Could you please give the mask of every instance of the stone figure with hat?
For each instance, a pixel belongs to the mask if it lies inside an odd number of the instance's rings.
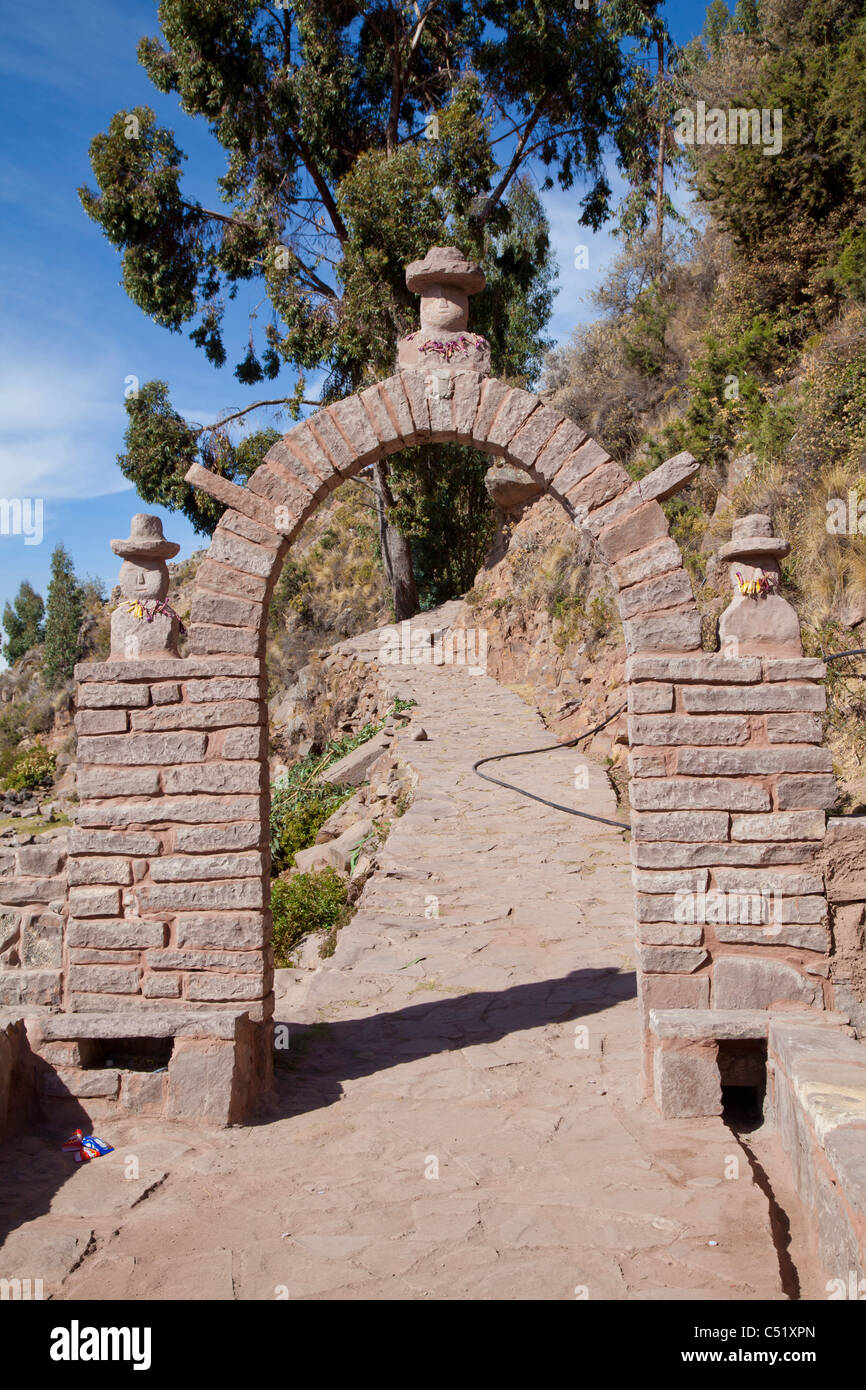
[[[781,578],[779,562],[791,549],[786,540],[773,536],[770,518],[762,514],[752,514],[734,521],[731,540],[719,549],[719,559],[728,561],[734,598],[719,620],[719,633],[722,650],[733,650],[736,655],[767,655],[783,657],[803,655],[797,611],[778,593]]]
[[[166,561],[177,554],[180,546],[164,538],[161,519],[156,515],[136,514],[132,519],[128,538],[110,540],[111,550],[124,559],[118,576],[123,600],[111,617],[111,658],[125,660],[159,656],[178,656],[177,642],[184,629],[177,615],[166,601],[169,585],[169,575]]]
[[[478,265],[469,261],[454,247],[432,247],[423,259],[410,263],[406,271],[406,287],[421,296],[419,330],[400,340],[398,347],[398,369],[441,369],[453,372],[471,370],[487,376],[490,370],[490,347],[485,337],[468,331],[468,298],[485,287],[485,275]]]

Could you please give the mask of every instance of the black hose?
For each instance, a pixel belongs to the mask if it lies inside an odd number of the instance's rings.
[[[486,763],[568,748],[596,734],[626,709],[625,703],[617,709],[600,724],[580,734],[570,741],[556,743],[533,749],[488,756],[477,760],[473,765],[473,771],[481,778],[493,784],[516,792],[521,795],[562,812],[612,826],[624,833],[629,831],[630,827],[617,821],[564,806],[530,792],[513,784],[480,772],[479,768]]]

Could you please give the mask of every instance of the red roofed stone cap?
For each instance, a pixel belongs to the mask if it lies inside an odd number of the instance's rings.
[[[410,263],[406,271],[406,285],[412,292],[419,293],[431,285],[451,285],[471,295],[483,290],[486,282],[484,274],[479,265],[468,261],[455,247],[432,247],[423,259]]]

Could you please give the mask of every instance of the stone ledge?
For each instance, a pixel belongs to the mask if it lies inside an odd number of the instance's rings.
[[[651,1009],[649,1013],[650,1032],[659,1039],[708,1040],[765,1039],[768,1035],[771,1023],[778,1021],[797,1026],[807,1025],[831,1030],[847,1026],[848,1018],[844,1014],[825,1011],[819,1013],[810,1009],[796,1012],[742,1009],[723,1010],[699,1009]]]
[[[262,663],[258,657],[225,655],[214,658],[199,656],[85,663],[75,665],[74,677],[77,682],[94,682],[175,679],[204,678],[212,676],[230,676],[249,677],[261,675]]]
[[[151,1038],[178,1037],[234,1040],[238,1023],[247,1018],[247,1010],[154,1012],[132,1009],[106,1015],[96,1013],[80,1014],[58,1014],[33,1016],[27,1011],[26,1022],[37,1028],[44,1042],[82,1039]]]

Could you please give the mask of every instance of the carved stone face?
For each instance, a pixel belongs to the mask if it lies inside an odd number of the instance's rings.
[[[426,330],[455,332],[466,329],[468,325],[468,295],[463,291],[451,285],[429,285],[422,294],[420,307],[421,327]]]
[[[164,599],[169,589],[169,576],[165,561],[157,559],[143,559],[125,560],[120,568],[119,581],[123,596],[128,600],[147,600]]]

